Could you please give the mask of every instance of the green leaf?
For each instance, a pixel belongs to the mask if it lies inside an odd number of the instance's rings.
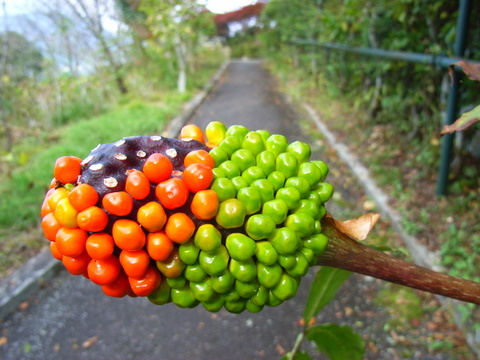
[[[335,296],[340,286],[351,274],[351,272],[341,269],[324,266],[317,271],[316,276],[311,286],[304,313],[304,323],[307,324],[311,318],[317,315],[321,309],[331,301]]]
[[[472,110],[461,115],[462,116],[453,123],[454,124],[449,125],[445,125],[441,133],[442,135],[448,133],[452,133],[456,131],[460,131],[464,130],[475,123],[480,121],[480,105]]]
[[[365,344],[363,338],[350,327],[346,325],[342,326],[335,324],[322,324],[307,329],[306,335],[309,340],[315,342],[319,350],[326,353],[331,360],[362,360],[365,352]]]
[[[284,355],[280,360],[311,360],[311,358],[307,352],[302,351],[297,351],[292,359],[290,359],[290,352]]]

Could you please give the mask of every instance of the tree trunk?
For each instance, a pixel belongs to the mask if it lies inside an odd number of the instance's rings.
[[[177,39],[175,46],[175,50],[177,57],[178,67],[178,71],[177,88],[179,93],[183,93],[186,91],[187,83],[187,63],[185,45],[180,39]]]

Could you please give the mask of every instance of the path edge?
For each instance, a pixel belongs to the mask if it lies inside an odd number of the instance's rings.
[[[47,247],[4,278],[0,279],[0,321],[2,321],[25,301],[56,275],[61,269],[61,262],[52,257],[49,248]],[[226,60],[219,68],[202,90],[195,95],[182,108],[179,115],[171,120],[167,125],[165,130],[166,136],[171,137],[177,136],[183,126],[193,115],[219,82],[230,64],[230,60]]]

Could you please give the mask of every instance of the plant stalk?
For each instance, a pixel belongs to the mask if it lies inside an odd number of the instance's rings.
[[[330,240],[324,253],[319,256],[318,265],[330,266],[343,269],[384,280],[394,283],[451,298],[480,305],[480,283],[478,283],[441,273],[409,263],[372,248],[348,237],[335,227],[333,219],[325,217],[322,221],[322,231]]]

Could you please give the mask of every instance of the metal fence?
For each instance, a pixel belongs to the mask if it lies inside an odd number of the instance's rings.
[[[315,41],[303,39],[298,39],[291,42],[296,45],[311,46],[338,51],[343,51],[395,61],[404,61],[418,63],[443,68],[449,67],[458,61],[463,59],[466,45],[466,41],[469,17],[471,6],[471,0],[460,0],[459,5],[459,14],[457,22],[457,28],[456,37],[454,45],[454,57],[441,56],[429,54],[388,50],[373,48],[351,46],[335,43],[319,43]],[[453,134],[444,134],[442,141],[442,150],[437,183],[437,195],[445,195],[447,190],[450,163],[452,155],[453,143]],[[460,79],[459,72],[454,71],[452,77],[452,84],[449,91],[445,120],[444,121],[445,125],[450,125],[458,118]],[[480,64],[480,61],[466,60],[474,64]]]

